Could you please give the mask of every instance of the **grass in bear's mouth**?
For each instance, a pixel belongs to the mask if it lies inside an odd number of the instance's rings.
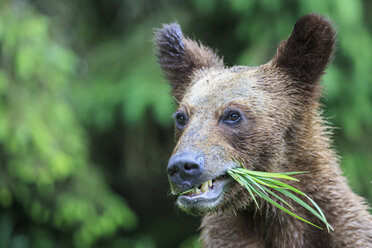
[[[262,198],[281,210],[298,219],[323,230],[324,229],[297,215],[289,209],[295,210],[291,205],[278,195],[271,190],[274,190],[286,196],[299,204],[318,218],[325,224],[328,231],[333,230],[332,226],[327,221],[321,209],[309,196],[297,189],[277,179],[282,179],[296,181],[300,181],[297,179],[290,176],[293,175],[300,174],[308,172],[294,172],[274,173],[254,171],[243,168],[237,168],[228,170],[227,172],[230,176],[247,189],[258,208],[260,207],[256,199],[255,194]],[[293,193],[292,192],[296,193],[308,199],[315,208],[315,209],[306,203]],[[285,204],[288,208],[284,207],[270,197],[273,197]]]

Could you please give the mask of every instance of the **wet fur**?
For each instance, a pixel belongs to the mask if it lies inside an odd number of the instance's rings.
[[[266,64],[258,67],[224,67],[221,59],[209,49],[184,37],[178,24],[165,25],[157,31],[155,41],[158,47],[158,57],[160,64],[172,87],[172,93],[179,103],[179,108],[190,116],[190,121],[186,129],[177,131],[177,143],[174,152],[192,149],[203,152],[208,165],[200,183],[230,168],[232,158],[242,161],[246,168],[263,171],[309,171],[310,173],[297,176],[300,182],[292,184],[309,195],[323,210],[334,231],[330,232],[319,230],[286,214],[264,201],[260,201],[261,208],[257,209],[246,191],[236,183],[227,190],[222,201],[208,212],[193,213],[203,215],[201,238],[204,247],[286,247],[372,247],[372,219],[364,200],[352,192],[341,172],[337,157],[331,148],[330,131],[321,116],[318,100],[321,92],[320,79],[332,57],[335,45],[335,30],[328,19],[311,13],[298,20],[289,38],[281,43],[274,58]],[[236,108],[242,113],[243,119],[239,126],[232,128],[221,124],[219,120],[224,111],[230,108]],[[297,214],[320,226],[324,226],[321,222],[294,203]]]

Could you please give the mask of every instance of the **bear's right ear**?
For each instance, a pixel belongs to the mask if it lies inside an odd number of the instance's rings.
[[[176,22],[171,24],[166,24],[160,29],[156,30],[155,37],[155,42],[157,46],[157,57],[162,69],[170,83],[172,90],[172,94],[177,101],[181,101],[185,92],[185,91],[191,82],[191,78],[194,72],[199,69],[215,67],[222,68],[223,64],[222,60],[210,49],[196,42],[186,38],[183,35],[180,27]]]
[[[317,97],[319,90],[319,81],[331,59],[335,48],[336,32],[332,24],[328,19],[316,14],[309,14],[304,16],[297,21],[289,38],[281,43],[278,48],[275,56],[271,63],[278,68],[279,68],[286,72],[294,81],[298,91],[305,95],[313,96]]]

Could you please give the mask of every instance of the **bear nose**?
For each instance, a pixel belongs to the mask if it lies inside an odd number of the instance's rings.
[[[171,182],[175,184],[182,185],[189,187],[192,187],[195,181],[201,176],[203,172],[204,162],[203,156],[197,153],[193,152],[183,152],[173,155],[170,159],[167,168],[167,173]]]

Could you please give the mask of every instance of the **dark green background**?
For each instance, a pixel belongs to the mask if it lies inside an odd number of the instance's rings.
[[[194,247],[200,219],[187,216],[174,207],[174,198],[170,197],[165,168],[174,143],[171,114],[174,110],[173,100],[168,94],[169,89],[155,60],[152,41],[153,29],[167,22],[178,21],[186,34],[219,51],[227,64],[259,65],[272,58],[279,41],[288,36],[297,18],[306,13],[315,12],[327,15],[333,20],[338,30],[338,39],[336,56],[323,79],[325,94],[321,100],[324,104],[324,115],[334,128],[334,146],[341,158],[341,164],[352,188],[372,203],[372,43],[372,5],[370,1],[352,0],[273,1],[269,0],[108,0],[66,0],[62,1],[34,0],[1,0],[0,5],[0,248],[47,247]]]

